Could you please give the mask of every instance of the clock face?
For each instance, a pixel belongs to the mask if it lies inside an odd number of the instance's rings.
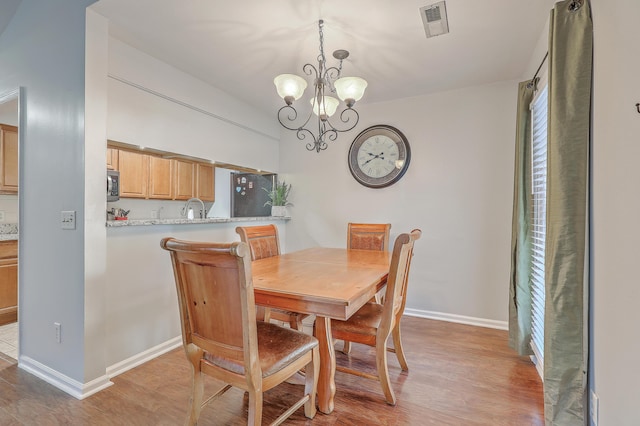
[[[364,130],[354,140],[349,151],[349,167],[352,174],[359,183],[372,188],[379,188],[388,186],[399,180],[404,174],[409,166],[410,152],[408,141],[400,131],[390,126],[382,125],[377,125]]]

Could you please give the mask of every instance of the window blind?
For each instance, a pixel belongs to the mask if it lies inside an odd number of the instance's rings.
[[[542,371],[544,360],[544,329],[545,283],[544,274],[546,222],[546,195],[547,173],[547,86],[545,85],[536,96],[531,106],[532,114],[532,217],[531,223],[532,247],[531,278],[532,288],[532,338],[531,345],[536,358],[537,370]]]

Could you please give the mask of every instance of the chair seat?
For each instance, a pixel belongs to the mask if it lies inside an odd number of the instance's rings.
[[[309,352],[313,348],[318,345],[318,341],[314,337],[292,329],[282,327],[275,324],[257,321],[258,354],[263,378],[267,377],[274,373],[279,371]],[[205,361],[240,375],[245,375],[244,366],[241,362],[235,362],[231,360],[221,358],[211,354],[206,353],[204,357]]]
[[[376,303],[368,302],[346,321],[340,321],[336,320],[332,321],[332,332],[334,337],[338,339],[342,338],[343,334],[356,335],[361,335],[375,337],[381,321],[384,306]]]

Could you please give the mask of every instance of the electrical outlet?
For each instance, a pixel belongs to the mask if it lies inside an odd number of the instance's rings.
[[[590,392],[591,401],[590,402],[590,415],[592,420],[592,424],[593,426],[597,426],[598,424],[599,399],[596,393],[592,390]]]
[[[0,211],[0,222],[4,222],[5,220],[5,211],[1,210]]]
[[[72,230],[76,229],[76,212],[74,211],[62,211],[61,214],[61,228],[67,230]]]
[[[157,219],[158,217],[158,211],[156,210],[151,210],[151,218],[153,219]]]
[[[55,337],[57,343],[61,343],[61,324],[57,322],[54,322],[55,336]]]

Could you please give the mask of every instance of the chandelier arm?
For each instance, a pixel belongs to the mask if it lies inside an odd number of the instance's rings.
[[[343,129],[340,129],[335,126],[328,120],[326,120],[326,125],[335,132],[341,133],[342,132],[346,132],[351,130],[356,127],[359,121],[359,116],[358,112],[354,109],[350,108],[347,108],[340,113],[340,121],[343,123],[348,125],[352,119],[356,120],[352,124],[347,127]]]
[[[341,70],[339,68],[335,67],[328,67],[330,68],[326,68],[323,76],[327,83],[332,93],[335,93],[335,89],[333,83],[333,82],[339,78],[341,74]]]
[[[330,128],[325,130],[321,133],[321,138],[320,138],[325,146],[325,147],[321,149],[326,149],[327,144],[324,140],[334,141],[337,139],[338,135],[338,130],[334,128]]]
[[[303,66],[303,71],[306,75],[311,76],[315,74],[315,79],[317,79],[320,77],[318,69],[312,64],[308,63]]]
[[[295,125],[292,127],[286,125],[282,118],[283,116],[286,117],[286,121],[292,124],[296,121],[298,117],[298,113],[296,109],[291,105],[285,105],[278,110],[277,118],[280,124],[285,128],[289,130],[296,131],[306,126],[310,119],[312,114],[310,113],[306,120],[300,125]],[[288,115],[284,114],[288,113]]]
[[[307,135],[311,137],[312,141],[308,142],[305,146],[307,150],[312,151],[314,150],[318,152],[327,148],[327,144],[321,139],[316,139],[315,135],[309,130],[304,128],[297,129],[296,134],[299,140],[305,140],[307,137]]]

